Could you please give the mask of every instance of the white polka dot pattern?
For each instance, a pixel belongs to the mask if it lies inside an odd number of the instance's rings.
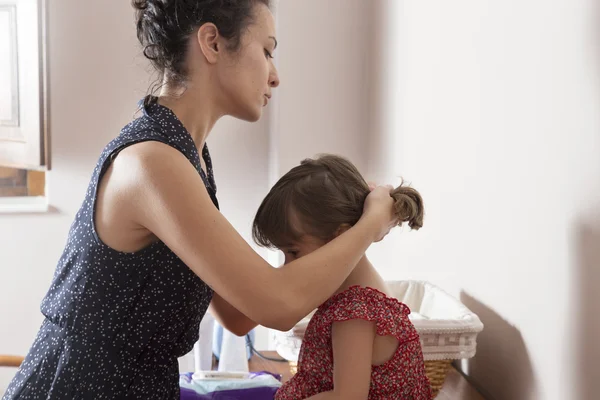
[[[207,175],[202,171],[199,154],[191,137],[177,118],[169,109],[157,104],[155,98],[143,108],[143,115],[126,126],[118,137],[105,148],[94,171],[85,200],[71,227],[65,249],[56,269],[51,286],[40,308],[46,318],[24,362],[4,395],[3,400],[64,399],[179,399],[177,358],[189,352],[198,338],[199,323],[207,310],[213,291],[198,277],[161,241],[134,253],[123,253],[110,248],[99,239],[94,226],[94,207],[98,182],[115,155],[125,147],[144,141],[159,141],[172,146],[185,155],[198,171],[217,209],[216,189],[208,147],[204,147],[202,154],[207,168]]]

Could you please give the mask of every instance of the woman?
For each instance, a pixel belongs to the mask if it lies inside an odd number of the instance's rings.
[[[219,212],[209,153],[205,141],[216,121],[225,114],[249,121],[257,121],[280,80],[271,59],[277,44],[273,19],[266,0],[133,0],[137,15],[137,32],[145,54],[164,77],[160,95],[144,99],[142,116],[129,124],[103,151],[91,180],[85,199],[71,228],[67,244],[41,308],[46,317],[30,351],[3,399],[175,399],[179,398],[177,358],[190,351],[198,336],[198,326],[210,303],[213,313],[227,329],[242,335],[258,324],[285,331],[334,293],[373,241],[381,239],[395,224],[389,188],[376,188],[367,198],[363,215],[357,225],[316,252],[276,270],[254,252]]]

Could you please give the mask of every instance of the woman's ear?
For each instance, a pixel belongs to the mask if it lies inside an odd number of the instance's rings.
[[[347,230],[351,228],[351,225],[346,223],[343,223],[345,224],[340,225],[334,234],[334,238],[338,237],[338,236],[347,231]]]
[[[204,23],[199,29],[197,33],[197,39],[200,49],[206,60],[209,64],[213,64],[217,61],[219,53],[220,48],[220,37],[219,32],[217,28],[214,24],[210,23]]]

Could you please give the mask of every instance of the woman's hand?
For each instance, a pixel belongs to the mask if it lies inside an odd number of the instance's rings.
[[[391,185],[373,187],[370,183],[372,191],[366,198],[362,218],[367,218],[374,223],[375,229],[375,242],[381,241],[390,231],[394,227],[398,225],[398,220],[393,211],[394,199],[390,196],[390,192],[394,189]]]

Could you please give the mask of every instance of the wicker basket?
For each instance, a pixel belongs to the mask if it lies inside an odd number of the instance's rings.
[[[475,355],[477,334],[483,329],[483,325],[478,317],[464,306],[460,301],[428,282],[414,281],[396,281],[387,283],[395,297],[408,306],[411,310],[410,318],[419,334],[425,362],[426,374],[430,381],[435,397],[441,389],[454,360],[471,358]],[[297,361],[303,335],[310,320],[311,314],[298,323],[293,329],[287,332],[278,332],[275,336],[276,350],[282,357],[291,361]]]
[[[430,382],[432,389],[434,398],[439,393],[452,366],[452,360],[434,360],[430,361],[425,361],[425,366],[426,374]]]
[[[430,381],[435,396],[438,394],[452,366],[454,360],[471,358],[475,355],[477,334],[482,331],[483,325],[477,315],[473,313],[458,300],[444,291],[428,282],[416,281],[396,281],[387,283],[395,297],[408,306],[411,310],[410,318],[419,334],[425,362],[426,373]]]

